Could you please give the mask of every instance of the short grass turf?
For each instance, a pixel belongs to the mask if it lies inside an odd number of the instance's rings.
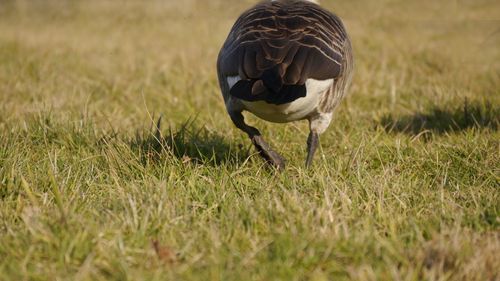
[[[289,160],[286,172],[279,174],[266,168],[244,134],[235,128],[227,117],[216,81],[215,60],[219,49],[236,17],[254,1],[182,1],[0,1],[0,280],[498,280],[500,264],[499,171],[500,60],[500,2],[491,0],[465,1],[322,1],[344,19],[353,41],[357,67],[350,95],[341,105],[329,130],[321,138],[321,147],[311,170],[304,169],[307,122],[284,125],[269,124],[247,115],[249,122],[260,128],[269,142]],[[162,114],[160,140],[153,125]]]

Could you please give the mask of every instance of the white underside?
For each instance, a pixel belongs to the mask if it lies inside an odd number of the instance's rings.
[[[304,119],[306,118],[316,111],[321,97],[331,86],[334,79],[322,80],[308,79],[306,82],[306,96],[298,99],[290,103],[279,105],[270,104],[264,101],[249,102],[242,100],[241,101],[247,111],[248,110],[260,118],[271,122],[282,123]],[[227,81],[230,88],[236,84],[241,78],[238,76],[227,77]]]

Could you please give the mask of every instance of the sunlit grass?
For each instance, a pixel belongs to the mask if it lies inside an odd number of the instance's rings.
[[[500,7],[497,1],[457,1],[450,3],[430,1],[322,1],[344,19],[353,41],[356,58],[356,72],[350,96],[342,103],[329,130],[321,138],[322,145],[311,171],[303,168],[308,125],[304,122],[286,125],[269,124],[248,115],[250,121],[289,162],[283,174],[267,169],[244,134],[233,126],[225,112],[216,79],[215,60],[220,47],[237,15],[254,1],[189,1],[178,2],[46,1],[2,1],[0,9],[0,279],[11,280],[180,280],[495,280],[499,278],[500,224],[499,214],[500,146],[498,129],[500,112]],[[161,114],[163,120],[159,136],[154,125]]]

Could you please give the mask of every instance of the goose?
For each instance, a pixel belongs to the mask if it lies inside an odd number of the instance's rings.
[[[307,0],[266,0],[243,12],[233,26],[219,53],[217,60],[217,74],[223,98],[228,115],[236,127],[246,133],[261,156],[271,165],[282,171],[285,166],[285,159],[266,142],[258,129],[245,123],[243,112],[247,111],[264,120],[276,123],[284,123],[302,120],[309,121],[309,135],[307,139],[307,154],[305,165],[308,169],[312,164],[314,155],[319,143],[319,137],[328,127],[332,119],[333,113],[347,92],[351,81],[353,66],[353,59],[351,43],[345,28],[339,17],[320,6],[317,1]]]

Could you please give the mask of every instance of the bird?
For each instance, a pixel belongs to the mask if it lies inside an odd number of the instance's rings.
[[[258,129],[247,124],[242,113],[248,111],[263,120],[275,123],[285,123],[305,120],[309,121],[309,134],[307,140],[307,154],[305,166],[310,169],[319,143],[319,136],[325,132],[332,120],[333,113],[347,93],[351,83],[354,64],[351,42],[341,18],[319,5],[318,1],[306,0],[265,0],[242,13],[232,27],[219,53],[217,60],[217,74],[222,95],[228,115],[236,127],[246,133],[258,152],[267,163],[281,171],[285,168],[286,160],[267,143]]]

